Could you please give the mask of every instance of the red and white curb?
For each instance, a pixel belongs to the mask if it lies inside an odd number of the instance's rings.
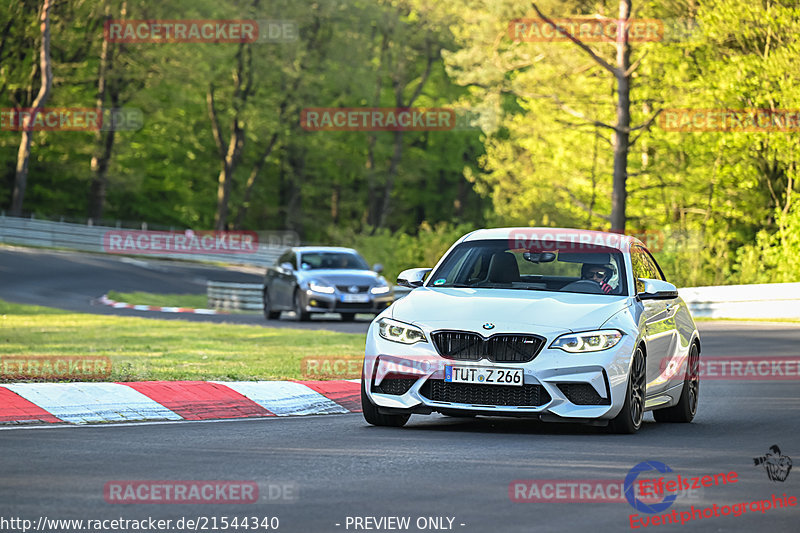
[[[137,305],[124,302],[118,302],[107,297],[106,294],[96,300],[102,304],[118,309],[131,309],[141,311],[150,311],[170,313],[189,313],[209,315],[224,314],[229,313],[212,309],[193,308],[168,307],[145,305]]]
[[[40,383],[14,383],[0,385],[0,424],[65,423],[79,424],[163,420],[171,421],[225,419],[348,413],[361,411],[360,398],[360,380],[337,380],[333,381],[271,381],[237,382],[185,381]]]

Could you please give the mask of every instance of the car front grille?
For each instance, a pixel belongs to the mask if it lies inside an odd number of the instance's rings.
[[[372,392],[394,395],[401,395],[406,393],[411,388],[418,378],[384,378],[379,385],[372,385]]]
[[[528,362],[534,359],[544,346],[545,338],[537,335],[527,334],[497,334],[486,339],[477,333],[461,331],[438,331],[431,335],[434,344],[439,354],[448,359],[468,361],[476,361],[484,359],[500,363],[521,363]]]
[[[370,289],[369,285],[336,285],[336,287],[340,292],[345,293],[351,293],[350,289],[354,286],[359,290],[352,294],[361,293],[366,293]]]
[[[610,405],[610,398],[602,398],[591,384],[585,383],[562,383],[557,386],[572,404],[579,405]]]
[[[536,384],[527,384],[522,386],[488,385],[446,382],[442,380],[427,380],[420,389],[421,395],[432,401],[478,405],[499,406],[525,406],[536,407],[546,404],[552,399],[543,386]]]

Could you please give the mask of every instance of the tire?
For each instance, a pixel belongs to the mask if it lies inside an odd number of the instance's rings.
[[[653,414],[656,421],[662,423],[688,423],[692,421],[696,413],[699,397],[699,350],[697,344],[693,343],[690,349],[689,356],[687,362],[687,369],[681,394],[678,403],[674,406],[667,408],[655,410]]]
[[[609,428],[613,433],[624,434],[633,434],[640,428],[643,420],[646,386],[646,373],[645,356],[640,346],[634,351],[630,374],[628,381],[625,402],[621,411],[609,424]]]
[[[310,313],[302,309],[300,295],[299,291],[295,291],[294,296],[294,311],[296,315],[298,321],[308,321],[310,318]]]
[[[265,318],[268,320],[280,319],[281,311],[273,311],[270,298],[266,289],[264,289],[263,294],[263,307]]]
[[[370,401],[366,394],[365,387],[365,381],[362,374],[361,396],[362,412],[363,416],[367,423],[375,426],[398,427],[404,426],[410,418],[410,414],[402,415],[394,415],[382,414],[378,412],[378,408]]]
[[[355,313],[340,313],[343,321],[350,322],[354,321],[355,319]]]

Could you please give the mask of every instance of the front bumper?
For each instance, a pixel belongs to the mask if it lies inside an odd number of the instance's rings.
[[[428,413],[435,411],[450,414],[469,414],[534,417],[544,420],[591,421],[612,419],[624,405],[628,376],[635,340],[628,334],[613,348],[599,352],[583,354],[573,354],[548,347],[560,333],[531,332],[547,337],[544,347],[532,361],[524,363],[495,363],[484,359],[477,362],[458,361],[440,356],[430,341],[430,331],[425,331],[428,342],[420,342],[410,346],[388,341],[378,335],[376,320],[368,332],[364,367],[365,387],[368,398],[384,412]],[[444,368],[449,365],[476,366],[494,368],[523,368],[524,386],[498,385],[472,385],[444,382]],[[518,330],[498,333],[519,333]]]
[[[318,293],[310,290],[301,291],[301,302],[306,312],[313,313],[326,313],[330,312],[341,313],[368,313],[377,314],[383,311],[393,303],[395,298],[392,291],[384,294],[376,295],[365,293],[369,301],[363,302],[342,302],[342,294],[338,292],[331,294]]]

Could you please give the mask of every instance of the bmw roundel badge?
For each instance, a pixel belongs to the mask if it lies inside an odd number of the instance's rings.
[[[482,325],[483,329],[490,330],[495,328],[495,324],[488,322]]]

